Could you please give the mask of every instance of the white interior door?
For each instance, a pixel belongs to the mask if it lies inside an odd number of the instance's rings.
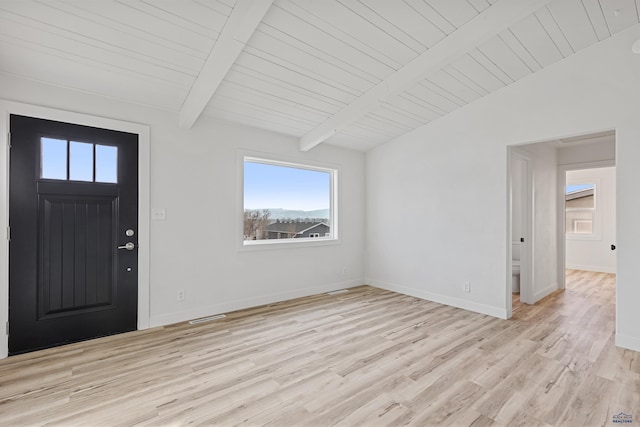
[[[520,264],[520,298],[522,302],[530,304],[533,303],[531,287],[531,243],[530,239],[531,233],[532,210],[531,205],[531,185],[530,160],[526,157],[516,153],[512,153],[511,160],[512,216],[511,220],[512,228],[512,255],[519,252]]]

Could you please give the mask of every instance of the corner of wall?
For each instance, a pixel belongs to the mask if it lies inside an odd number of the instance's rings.
[[[497,307],[435,293],[390,283],[374,280],[367,280],[366,284],[382,289],[407,295],[441,304],[450,306],[506,320],[508,317],[507,309],[502,307]]]

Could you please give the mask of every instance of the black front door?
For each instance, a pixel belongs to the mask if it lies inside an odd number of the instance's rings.
[[[114,131],[20,116],[12,115],[9,122],[11,131],[9,221],[10,226],[9,315],[9,355],[127,331],[135,330],[137,325],[137,294],[138,142],[137,135]]]

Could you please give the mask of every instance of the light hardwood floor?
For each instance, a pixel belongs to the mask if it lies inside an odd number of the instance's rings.
[[[0,425],[181,425],[189,423],[208,425],[342,426],[359,425],[556,425],[561,426],[612,425],[613,415],[623,412],[633,417],[633,425],[640,423],[640,353],[614,347],[614,309],[615,279],[613,275],[570,271],[566,291],[555,293],[535,306],[521,306],[512,320],[506,321],[366,286],[335,296],[322,295],[231,313],[227,318],[196,326],[183,324],[120,335],[0,360]]]
[[[513,315],[522,308],[523,304],[521,301],[520,293],[513,293],[512,296],[512,311]]]

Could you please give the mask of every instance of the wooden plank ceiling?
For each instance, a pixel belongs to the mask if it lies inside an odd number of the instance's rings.
[[[365,151],[414,129],[566,58],[639,22],[640,0],[274,0],[0,0],[0,75],[7,74],[179,113],[182,125],[189,127],[201,114],[300,137],[301,149],[309,149],[322,142]]]

